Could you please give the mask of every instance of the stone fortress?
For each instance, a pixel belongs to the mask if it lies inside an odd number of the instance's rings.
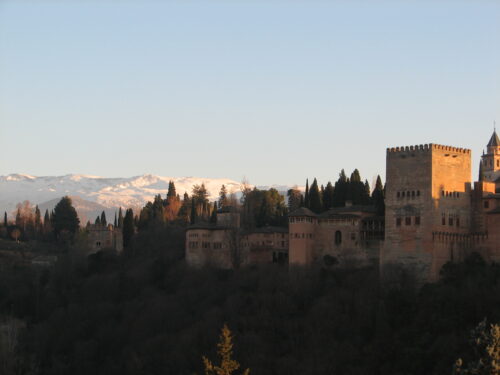
[[[291,265],[306,266],[316,263],[358,266],[369,264],[378,264],[382,271],[389,265],[397,265],[409,268],[423,279],[432,281],[438,278],[441,267],[448,261],[459,261],[472,252],[479,252],[486,261],[500,262],[500,139],[494,131],[481,158],[479,181],[471,183],[471,150],[434,144],[388,148],[386,152],[386,166],[385,217],[377,216],[374,207],[348,205],[317,214],[304,207],[290,213],[288,233],[284,228],[273,228],[261,229],[267,237],[258,237],[258,231],[240,236],[237,241],[230,236],[236,229],[228,226],[228,222],[239,224],[233,217],[228,221],[223,212],[221,223],[211,227],[189,227],[186,234],[186,258],[189,265],[199,266],[211,263],[218,267],[231,268],[235,259],[243,265],[285,260]]]

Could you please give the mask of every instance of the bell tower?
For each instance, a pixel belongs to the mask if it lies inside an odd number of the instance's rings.
[[[495,182],[496,179],[500,177],[500,140],[497,134],[495,129],[487,145],[487,153],[483,153],[481,159],[481,163],[480,168],[481,172],[480,179],[490,182]]]

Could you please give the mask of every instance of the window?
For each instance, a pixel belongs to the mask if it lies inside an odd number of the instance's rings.
[[[101,246],[101,242],[99,241],[96,242],[96,247],[100,247]]]
[[[405,197],[405,192],[403,190],[402,195],[402,197]]]
[[[396,221],[396,226],[401,226],[401,218],[397,218]]]
[[[449,219],[449,226],[453,226],[453,217],[450,216]]]
[[[335,234],[335,243],[336,245],[340,245],[342,242],[342,235],[341,231],[336,231]]]
[[[460,220],[457,216],[456,221],[456,226],[459,227],[460,225]]]
[[[441,194],[444,198],[445,195],[445,193],[444,189],[441,193]]]
[[[412,197],[415,197],[415,191],[412,191],[411,195],[412,193]]]
[[[489,207],[489,201],[484,201],[484,208],[488,209]]]
[[[419,196],[420,196],[420,192],[418,189],[416,195]]]
[[[442,225],[446,225],[446,221],[445,214],[442,214]]]
[[[356,238],[356,234],[355,233],[351,233],[351,240],[355,240]]]
[[[214,242],[213,245],[213,249],[221,249],[222,247],[222,243],[220,242]]]
[[[420,216],[415,216],[415,225],[420,225]]]
[[[405,224],[408,225],[406,226],[411,225],[411,217],[406,217],[405,220]]]
[[[397,198],[400,198],[400,192],[397,192]]]

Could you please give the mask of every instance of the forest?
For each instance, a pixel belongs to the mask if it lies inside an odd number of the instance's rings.
[[[166,199],[158,197],[136,215],[129,210],[115,219],[115,225],[122,228],[126,245],[121,255],[110,249],[87,256],[82,245],[76,215],[70,201],[63,199],[52,214],[48,212],[50,231],[42,232],[38,239],[31,241],[31,252],[46,251],[49,246],[57,253],[57,261],[51,268],[2,263],[0,275],[0,374],[121,374],[206,374],[203,357],[216,359],[218,338],[222,327],[226,324],[233,334],[234,358],[252,374],[419,374],[474,373],[453,369],[459,359],[466,364],[476,362],[478,354],[471,342],[471,331],[486,319],[488,323],[500,323],[500,266],[483,262],[479,255],[473,254],[462,263],[446,264],[441,271],[441,280],[432,284],[419,285],[411,273],[397,269],[381,279],[377,267],[348,269],[330,265],[296,268],[273,264],[229,270],[188,268],[184,261],[185,227],[194,219],[210,220],[221,200],[235,203],[234,198],[222,192],[216,205],[206,203],[202,186],[194,187],[192,196],[180,199],[172,186]],[[249,189],[240,209],[247,210],[247,225],[260,225],[285,217],[293,194],[289,194],[288,205],[272,191]],[[314,180],[311,187],[307,186],[307,199],[298,199],[297,204],[323,211],[325,192],[331,187],[321,189]],[[376,199],[360,187],[365,183],[347,185],[347,178],[343,186],[358,186],[362,203],[376,204]],[[6,233],[17,228],[16,223],[6,223]],[[319,204],[315,193],[322,190],[321,199]],[[336,200],[331,196],[331,205],[342,204]],[[19,238],[1,241],[17,242]]]

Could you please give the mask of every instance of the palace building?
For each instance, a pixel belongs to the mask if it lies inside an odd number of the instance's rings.
[[[382,272],[389,266],[396,265],[413,271],[421,279],[431,281],[438,279],[441,267],[447,262],[463,260],[470,253],[478,251],[486,261],[500,262],[500,139],[494,131],[481,158],[479,180],[473,183],[471,176],[471,150],[436,144],[430,144],[387,148],[386,153],[385,217],[377,216],[374,206],[354,206],[349,204],[317,214],[304,207],[289,214],[289,230],[269,229],[260,234],[248,233],[235,242],[229,234],[235,231],[227,225],[235,219],[221,218],[221,225],[202,228],[195,227],[188,228],[186,236],[186,256],[189,264],[200,265],[213,262],[227,268],[232,267],[231,256],[238,252],[240,264],[245,265],[288,259],[289,264],[295,266],[305,266],[317,263],[329,265],[361,266],[372,264],[379,265]],[[258,246],[262,254],[256,256]],[[200,238],[201,242],[193,239]]]

